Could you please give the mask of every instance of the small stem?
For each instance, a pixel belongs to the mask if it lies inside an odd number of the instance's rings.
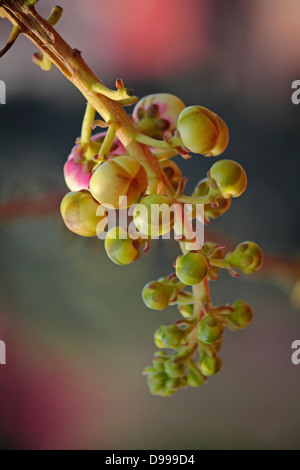
[[[111,148],[113,144],[115,138],[117,126],[115,122],[111,122],[110,124],[109,122],[109,127],[103,142],[100,148],[99,152],[99,156],[104,158],[105,160],[109,156]]]
[[[177,199],[177,201],[183,203],[196,205],[199,204],[199,205],[208,204],[212,202],[210,199],[209,195],[202,196],[200,197],[196,197],[184,195],[180,195]]]
[[[225,261],[227,260],[213,259],[210,258],[209,260],[209,264],[213,267],[222,268],[228,268],[228,263]]]
[[[141,133],[137,133],[135,136],[135,140],[140,143],[147,145],[147,146],[159,148],[166,149],[170,150],[172,148],[170,144],[167,142],[160,140],[152,138],[146,135]]]
[[[81,144],[89,144],[90,142],[92,131],[92,126],[95,119],[95,116],[96,112],[93,106],[88,102],[82,124],[81,135]]]
[[[13,28],[10,35],[8,40],[5,46],[0,52],[0,58],[4,56],[10,49],[13,45],[18,37],[20,33],[20,29],[16,26],[13,26]]]
[[[199,318],[202,309],[203,310],[208,311],[212,307],[211,302],[209,286],[207,278],[205,280],[198,284],[194,286],[193,285],[194,305],[194,318]]]

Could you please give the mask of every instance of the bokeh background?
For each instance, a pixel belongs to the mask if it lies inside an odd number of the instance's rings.
[[[66,190],[61,169],[79,132],[85,103],[79,93],[55,69],[46,74],[30,62],[35,47],[24,38],[19,38],[15,46],[0,62],[0,78],[7,84],[7,104],[0,107],[0,277],[0,338],[7,344],[7,366],[0,366],[0,448],[8,449],[299,449],[300,406],[300,367],[291,363],[291,343],[300,337],[300,313],[290,305],[289,291],[297,276],[278,281],[281,269],[275,265],[267,273],[253,276],[254,283],[242,276],[236,280],[225,274],[211,288],[216,305],[243,298],[253,305],[256,320],[246,331],[226,334],[222,355],[224,365],[221,373],[200,389],[184,390],[167,399],[150,396],[141,370],[150,364],[154,350],[152,333],[160,324],[175,321],[179,314],[174,307],[162,312],[149,311],[143,304],[140,293],[145,282],[169,273],[177,250],[176,244],[165,241],[153,243],[151,251],[132,266],[116,267],[107,258],[101,241],[82,239],[67,231],[59,215],[59,198]],[[144,0],[89,0],[83,1],[61,0],[64,15],[57,29],[73,47],[78,47],[86,60],[107,85],[113,87],[115,78],[120,76],[140,96],[158,91],[177,94],[187,105],[200,104],[212,109],[223,117],[230,126],[231,142],[225,154],[243,165],[249,177],[248,189],[240,199],[234,201],[230,211],[205,232],[233,243],[253,238],[266,252],[283,256],[283,265],[288,272],[290,258],[299,255],[299,186],[300,108],[291,103],[291,83],[300,78],[299,41],[300,4],[298,0]],[[207,173],[214,160],[196,156],[187,162],[175,157],[185,175],[189,177],[188,190]],[[4,45],[11,25],[0,20],[0,42]],[[47,17],[51,3],[41,0],[37,10]]]

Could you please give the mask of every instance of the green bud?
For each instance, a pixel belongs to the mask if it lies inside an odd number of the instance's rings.
[[[156,395],[164,396],[168,396],[172,393],[166,388],[166,384],[169,379],[169,378],[165,372],[155,372],[155,373],[147,375],[147,381],[149,389],[151,394]]]
[[[220,130],[219,137],[217,144],[211,151],[205,154],[205,156],[218,156],[223,153],[226,149],[228,145],[229,141],[229,132],[228,128],[226,124],[219,116],[215,114],[215,116],[218,121],[219,126]]]
[[[76,192],[70,192],[65,195],[61,203],[60,209],[63,220],[66,225],[72,232],[85,237],[95,237],[97,234],[97,225],[106,218],[106,214],[98,217],[97,212],[99,205],[88,191],[83,190]]]
[[[192,152],[200,154],[205,154],[212,151],[218,142],[220,130],[218,121],[214,113],[201,106],[190,106],[183,110],[178,117],[177,126],[180,136],[185,147]]]
[[[175,290],[175,286],[166,284],[158,281],[152,281],[146,285],[143,289],[142,293],[142,297],[144,302],[147,307],[156,310],[162,310],[168,307],[170,301],[174,294]]]
[[[208,263],[205,257],[201,253],[195,252],[189,252],[184,255],[179,257],[176,264],[176,274],[179,280],[186,285],[194,285],[198,284],[206,278],[208,271]]]
[[[101,164],[92,176],[90,183],[90,190],[94,198],[105,207],[112,208],[126,208],[138,202],[145,193],[147,189],[148,179],[146,171],[139,162],[132,157],[123,154]],[[126,197],[126,201],[121,198]]]
[[[184,363],[174,363],[173,359],[169,359],[164,363],[165,371],[170,378],[178,378],[183,376],[184,374],[185,368]]]
[[[224,326],[221,321],[220,321],[212,315],[208,314],[199,322],[197,329],[197,334],[198,340],[206,344],[213,344],[218,341],[221,337],[224,331]]]
[[[216,375],[220,370],[222,366],[222,362],[219,356],[211,356],[204,354],[201,358],[200,362],[199,363],[199,368],[202,374],[206,377]]]
[[[139,252],[140,245],[139,240],[135,240],[131,239],[129,234],[124,228],[120,227],[113,227],[107,234],[105,241],[105,249],[108,256],[115,264],[122,265],[127,265],[138,259],[140,256],[140,250]]]
[[[209,178],[215,182],[222,196],[226,199],[233,197],[238,197],[245,191],[247,184],[247,177],[245,172],[243,168],[237,163],[231,160],[220,160],[213,165],[209,173]]]
[[[250,305],[245,302],[246,301],[241,300],[237,300],[232,306],[234,310],[233,314],[226,315],[225,319],[229,319],[231,324],[236,328],[241,329],[245,328],[252,322],[253,316],[253,311]]]
[[[250,274],[255,272],[261,267],[263,259],[263,255],[261,250],[259,246],[253,242],[249,241],[241,243],[237,246],[233,253],[228,254],[225,259],[230,266],[234,267],[239,269],[246,274]]]
[[[164,396],[168,396],[170,395],[175,391],[179,389],[182,385],[182,379],[180,378],[169,378],[167,381],[165,386],[167,391],[169,392],[169,394]]]
[[[187,385],[191,386],[192,387],[196,387],[200,386],[205,383],[206,379],[205,378],[202,374],[199,369],[193,361],[189,361],[188,364],[188,368]]]
[[[178,347],[185,336],[185,332],[175,325],[163,325],[155,332],[154,337],[155,343],[157,347],[162,347],[158,345],[161,344],[165,348],[169,348],[174,349]]]
[[[193,316],[194,306],[195,305],[191,304],[189,305],[179,305],[177,306],[179,311],[184,318],[189,319]]]
[[[152,362],[154,370],[157,371],[161,371],[159,372],[165,371],[165,364],[168,359],[169,361],[169,356],[162,351],[157,351],[154,356],[153,363]],[[164,348],[163,344],[162,346],[158,346],[161,348]]]
[[[133,219],[138,231],[150,237],[157,237],[169,233],[172,229],[174,225],[174,212],[170,209],[172,204],[170,200],[165,196],[158,194],[151,194],[153,195],[146,196],[134,207]]]

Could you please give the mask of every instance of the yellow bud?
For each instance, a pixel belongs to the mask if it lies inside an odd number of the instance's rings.
[[[201,106],[190,106],[183,110],[178,117],[177,126],[180,136],[185,147],[192,152],[200,154],[205,154],[212,151],[218,142],[220,130],[218,121],[214,113],[210,111],[206,108]]]
[[[174,294],[176,286],[166,284],[162,282],[157,281],[153,281],[144,286],[142,294],[143,300],[147,307],[156,310],[162,310],[166,308],[169,304]]]
[[[107,215],[97,216],[97,210],[99,205],[88,191],[84,190],[78,192],[70,192],[65,195],[61,203],[60,209],[62,217],[67,227],[73,232],[79,235],[87,237],[93,237],[97,235],[96,230],[97,226]]]
[[[147,173],[140,163],[130,156],[122,155],[101,164],[92,177],[90,181],[90,190],[94,198],[105,207],[112,208],[125,208],[137,203],[146,192],[148,181]],[[127,197],[126,201],[122,202],[122,197]]]
[[[219,356],[210,356],[206,354],[204,354],[201,358],[200,362],[199,363],[199,368],[201,372],[205,377],[212,376],[218,373],[220,370],[222,366],[222,361]]]
[[[247,177],[245,172],[243,168],[237,163],[231,160],[220,160],[213,165],[209,173],[209,178],[215,182],[222,196],[226,199],[233,197],[238,197],[245,191],[247,184]]]
[[[122,265],[127,265],[138,259],[140,255],[140,250],[139,252],[140,245],[139,241],[131,239],[128,232],[124,228],[120,227],[113,227],[107,234],[105,241],[105,248],[106,252],[109,257],[115,264]]]

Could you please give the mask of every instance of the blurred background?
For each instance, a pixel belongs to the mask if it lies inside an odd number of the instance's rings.
[[[298,0],[163,0],[88,0],[84,1],[61,0],[64,16],[56,28],[68,42],[82,51],[83,57],[105,83],[112,88],[119,75],[140,97],[157,92],[173,92],[188,105],[200,104],[214,110],[228,123],[231,134],[230,146],[224,155],[242,163],[249,177],[248,189],[242,197],[234,201],[230,211],[206,229],[206,239],[212,236],[231,243],[253,239],[264,249],[267,263],[261,274],[235,280],[225,273],[211,286],[215,305],[243,298],[253,306],[256,318],[250,328],[238,333],[226,333],[222,354],[224,364],[221,373],[199,389],[183,390],[166,399],[150,396],[142,372],[143,366],[150,365],[155,348],[152,337],[154,330],[163,323],[174,322],[180,316],[175,307],[159,312],[147,310],[142,301],[141,292],[144,283],[169,273],[177,253],[177,245],[166,240],[153,243],[151,251],[129,267],[118,267],[109,261],[100,240],[79,238],[66,229],[59,215],[59,201],[66,190],[62,172],[63,165],[79,132],[86,101],[55,69],[46,74],[30,62],[34,47],[26,38],[19,38],[13,48],[0,62],[0,78],[7,84],[7,104],[0,107],[0,277],[0,337],[7,345],[7,365],[0,368],[0,449],[299,449],[300,406],[300,367],[291,363],[291,343],[300,337],[300,314],[290,304],[290,294],[300,274],[296,259],[299,254],[300,224],[298,215],[299,193],[300,108],[291,103],[291,83],[300,78],[299,43],[300,4]],[[175,160],[189,179],[187,188],[191,191],[198,180],[204,177],[214,160],[195,155],[191,161]],[[0,40],[3,47],[9,34],[10,23],[0,20]],[[37,10],[45,17],[49,14],[49,2],[41,0]]]

